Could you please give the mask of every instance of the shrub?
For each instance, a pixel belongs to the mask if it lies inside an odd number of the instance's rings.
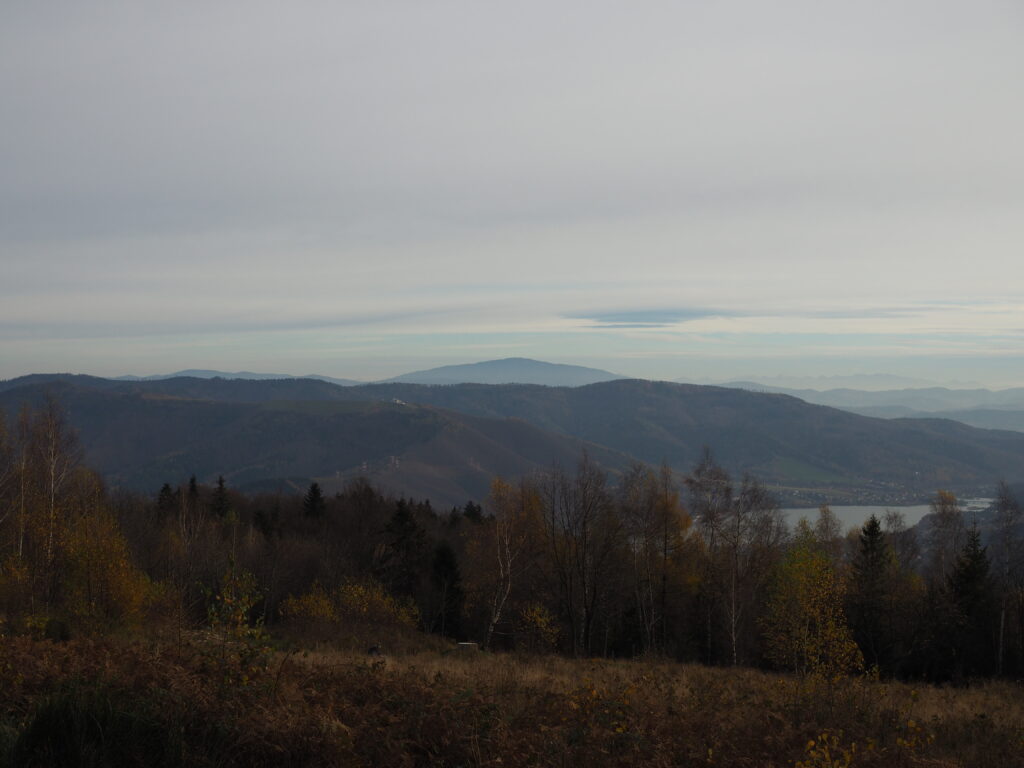
[[[7,763],[12,766],[50,768],[87,768],[105,766],[183,766],[182,745],[176,734],[150,713],[144,701],[124,696],[111,689],[73,685],[42,702],[8,750]]]
[[[415,628],[419,621],[419,613],[411,599],[399,599],[390,594],[380,583],[371,580],[346,582],[329,594],[317,581],[305,594],[288,597],[282,604],[281,612],[285,618],[305,624],[337,624],[351,622],[371,623],[383,627],[396,627]]]

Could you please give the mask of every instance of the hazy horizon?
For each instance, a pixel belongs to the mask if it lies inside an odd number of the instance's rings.
[[[607,373],[632,378],[706,385],[726,385],[752,383],[770,387],[817,390],[846,389],[869,391],[879,391],[938,387],[963,390],[985,388],[980,382],[960,379],[935,380],[881,373],[840,375],[766,375],[755,372],[731,377],[717,378],[693,375],[677,377],[633,375],[592,366],[583,367],[594,370],[603,370]],[[501,362],[508,359],[472,361],[468,363],[448,364],[426,369],[402,369],[398,374],[378,377],[352,375],[337,376],[319,371],[251,370],[232,370],[192,367],[179,369],[111,374],[82,371],[32,371],[36,374],[83,374],[112,379],[134,379],[165,378],[173,375],[214,374],[228,377],[253,378],[279,377],[288,378],[322,377],[364,384],[377,383],[417,372]],[[567,364],[555,360],[541,361],[530,358],[517,357],[512,359],[558,366]],[[994,390],[1018,388],[1014,387],[987,387]],[[0,380],[18,378],[0,376]]]
[[[239,3],[145,7],[123,2],[6,4],[0,11],[0,95],[6,108],[0,160],[0,378],[57,370],[114,377],[200,368],[380,379],[433,367],[515,356],[594,367],[641,378],[708,380],[884,374],[997,388],[1024,385],[1024,258],[1024,101],[1024,8],[998,0],[840,4],[739,0],[720,4],[521,4],[502,8],[463,2],[420,4]]]

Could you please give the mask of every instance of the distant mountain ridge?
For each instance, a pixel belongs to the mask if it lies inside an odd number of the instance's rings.
[[[564,386],[573,387],[626,378],[620,375],[599,369],[573,365],[551,363],[525,358],[506,358],[461,365],[451,365],[403,374],[377,383],[408,383],[432,385],[471,384],[530,384],[546,386]]]
[[[534,384],[548,386],[581,386],[598,382],[627,378],[621,375],[599,369],[540,361],[528,358],[515,357],[465,364],[444,366],[402,374],[376,383],[411,383],[441,385],[470,383],[489,384]],[[252,372],[248,371],[232,372],[204,369],[188,369],[173,373],[142,376],[124,375],[111,379],[117,381],[148,382],[179,378],[250,380],[314,379],[344,386],[354,386],[367,383],[363,381],[312,374],[297,376],[290,374]]]
[[[951,419],[970,426],[985,429],[997,429],[1024,432],[1024,409],[1007,409],[983,408],[959,409],[929,412],[916,410],[900,406],[877,406],[864,408],[850,407],[843,408],[850,412],[880,418]]]
[[[876,373],[874,374],[860,374],[825,376],[792,376],[752,377],[748,380],[741,380],[702,382],[722,386],[732,387],[740,385],[776,389],[808,389],[822,391],[840,389],[856,389],[866,391],[890,390],[906,388],[922,388],[939,386],[935,381],[889,374]]]
[[[339,457],[357,454],[370,457],[409,457],[416,450],[418,473],[400,486],[413,495],[418,487],[441,499],[430,478],[465,476],[464,468],[479,464],[475,489],[483,475],[550,466],[553,445],[563,460],[586,445],[618,468],[631,457],[649,464],[667,463],[680,472],[690,471],[706,444],[726,469],[738,476],[748,472],[777,488],[792,507],[805,503],[913,503],[943,488],[971,495],[1000,479],[1024,480],[1024,434],[976,429],[945,419],[875,419],[809,403],[790,396],[724,388],[622,379],[578,387],[468,384],[437,386],[396,383],[342,387],[311,379],[243,380],[183,378],[146,382],[120,382],[76,376],[35,377],[0,383],[0,405],[11,414],[22,400],[40,401],[49,389],[68,405],[72,423],[87,435],[106,434],[102,466],[119,482],[138,482],[197,466],[250,482],[278,477],[320,476],[319,451],[333,456],[327,468],[341,477],[357,469]],[[486,435],[429,446],[408,421],[377,422],[376,408],[437,414],[450,428],[446,435]],[[475,445],[492,445],[484,453],[497,456],[498,447],[515,443],[518,462],[480,462]],[[224,429],[203,432],[203,439],[188,437],[212,420]],[[311,436],[326,430],[334,436],[326,444]],[[113,417],[130,402],[133,418]],[[310,434],[310,447],[300,437]],[[328,420],[319,425],[315,413]],[[381,435],[391,435],[385,447]],[[130,473],[117,469],[134,465]]]
[[[822,391],[810,389],[794,389],[764,386],[755,382],[730,382],[727,386],[755,391],[787,394],[817,404],[840,408],[854,407],[858,408],[898,406],[920,411],[936,411],[959,410],[977,408],[1024,409],[1024,386],[1001,390],[977,389],[951,389],[943,387],[913,388],[875,391],[841,388]]]
[[[880,418],[946,418],[980,428],[1024,431],[1024,388],[1012,388],[1001,390],[977,389],[953,389],[937,387],[871,391],[844,388],[822,391],[810,389],[791,389],[764,386],[755,382],[731,382],[728,386],[750,391],[786,394],[811,403],[842,409],[857,414]]]
[[[111,379],[117,381],[157,381],[175,378],[198,378],[207,379],[212,378],[258,380],[271,380],[305,378],[326,381],[342,386],[350,386],[365,383],[357,380],[338,378],[314,374],[298,376],[288,374],[266,373],[259,373],[246,371],[236,372],[227,372],[205,369],[188,369],[169,374],[158,374],[145,376],[131,375],[122,375]]]

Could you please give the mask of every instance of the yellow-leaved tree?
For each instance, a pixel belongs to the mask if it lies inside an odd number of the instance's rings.
[[[862,655],[852,636],[843,608],[844,587],[832,564],[807,526],[802,526],[778,571],[763,621],[763,629],[769,657],[779,665],[793,670],[802,675],[819,674],[829,679],[859,672],[864,668]]]
[[[281,612],[284,619],[301,624],[308,631],[315,625],[324,626],[361,623],[377,626],[403,627],[414,628],[419,622],[419,613],[411,598],[393,596],[380,583],[370,579],[359,580],[346,580],[334,590],[328,591],[318,582],[314,582],[306,593],[298,595],[291,595],[282,603]]]
[[[0,630],[66,636],[70,630],[92,632],[136,622],[151,591],[149,581],[131,562],[128,546],[117,525],[99,475],[81,465],[81,450],[59,404],[50,398],[36,411],[25,405],[20,414],[13,437],[0,427]]]
[[[106,502],[101,480],[93,473],[84,473],[78,480],[76,514],[71,515],[64,533],[61,552],[63,563],[60,587],[60,605],[73,626],[88,631],[102,631],[118,626],[132,625],[141,619],[146,602],[152,595],[152,586],[149,580],[132,562],[127,542]]]

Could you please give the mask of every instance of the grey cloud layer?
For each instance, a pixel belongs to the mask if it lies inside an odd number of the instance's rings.
[[[1005,72],[1022,67],[1012,34],[1015,14],[999,4],[869,4],[856,11],[836,4],[788,3],[767,13],[754,3],[726,3],[714,11],[683,3],[646,11],[609,4],[525,5],[517,13],[449,3],[423,5],[297,4],[288,12],[260,3],[168,8],[152,16],[128,4],[57,4],[9,13],[4,35],[5,143],[4,228],[27,237],[115,235],[127,231],[191,231],[277,221],[284,226],[343,226],[376,214],[481,220],[494,227],[505,219],[629,214],[653,208],[802,204],[815,198],[870,206],[929,196],[998,197],[1009,193],[1020,171],[1020,157],[1006,158],[1007,140],[1022,126],[1019,106],[1006,98]]]
[[[427,317],[432,330],[456,333],[462,328],[525,332],[573,319],[624,332],[761,313],[830,319],[902,317],[899,303],[1010,300],[1024,275],[1019,256],[1024,249],[1024,109],[1018,91],[1024,76],[1024,14],[1016,3],[746,2],[717,3],[372,3],[6,3],[0,10],[0,96],[5,118],[0,150],[0,321],[7,339],[148,333],[265,331],[359,325],[416,331]]]

